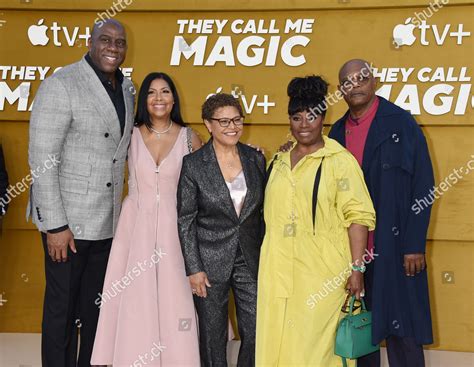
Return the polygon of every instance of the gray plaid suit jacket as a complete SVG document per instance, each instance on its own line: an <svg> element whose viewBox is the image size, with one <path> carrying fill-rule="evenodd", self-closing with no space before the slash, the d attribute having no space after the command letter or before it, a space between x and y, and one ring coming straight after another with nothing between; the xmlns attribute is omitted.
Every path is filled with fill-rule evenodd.
<svg viewBox="0 0 474 367"><path fill-rule="evenodd" d="M36 95L30 121L29 140L29 161L33 183L30 188L30 198L27 210L27 219L31 216L38 229L44 231L68 225L76 239L95 240L111 238L115 231L120 211L124 177L124 168L133 125L134 93L133 84L125 77L122 86L126 111L126 116L124 132L121 137L120 124L113 103L96 74L84 58L78 62L65 67L43 81ZM61 161L52 165L52 160Z"/></svg>

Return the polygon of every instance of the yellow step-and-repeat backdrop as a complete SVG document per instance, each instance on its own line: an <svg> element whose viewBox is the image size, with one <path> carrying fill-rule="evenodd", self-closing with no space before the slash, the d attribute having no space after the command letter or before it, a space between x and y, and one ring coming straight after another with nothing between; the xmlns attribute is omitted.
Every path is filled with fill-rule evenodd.
<svg viewBox="0 0 474 367"><path fill-rule="evenodd" d="M474 352L473 297L474 212L473 207L474 170L473 59L474 3L466 1L351 1L292 1L237 1L232 2L206 1L154 2L143 0L81 1L0 0L0 134L11 184L17 186L28 173L27 155L29 114L39 83L63 66L76 61L87 52L86 43L94 23L113 16L125 24L130 49L122 70L138 88L145 75L153 71L165 71L175 80L180 94L185 119L207 139L205 130L200 119L200 106L208 95L221 91L232 93L241 101L247 116L243 141L262 146L269 157L287 138L288 128L286 86L292 77L321 73L330 83L329 110L325 121L329 125L344 113L347 107L336 89L338 68L349 58L363 58L371 62L379 82L377 93L411 112L422 127L428 140L440 194L435 203L429 234L428 259L432 309L436 343L434 348ZM3 231L0 241L0 332L39 332L44 284L43 254L38 233L25 219L27 194L18 189L3 224Z"/></svg>

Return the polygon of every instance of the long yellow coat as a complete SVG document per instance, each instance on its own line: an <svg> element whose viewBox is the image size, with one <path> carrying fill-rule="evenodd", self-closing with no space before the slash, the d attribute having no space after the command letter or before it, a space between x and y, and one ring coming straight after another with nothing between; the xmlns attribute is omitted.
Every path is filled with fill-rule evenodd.
<svg viewBox="0 0 474 367"><path fill-rule="evenodd" d="M280 153L276 156L266 190L264 209L266 232L261 251L258 286L257 317L256 366L304 366L325 367L342 366L341 358L334 355L335 334L346 294L344 287L350 273L351 253L347 229L353 223L363 224L373 231L375 224L375 212L361 170L353 155L334 140L324 137L325 147L302 158L291 171L290 152ZM312 223L312 196L315 174L324 156L317 204L315 230Z"/></svg>

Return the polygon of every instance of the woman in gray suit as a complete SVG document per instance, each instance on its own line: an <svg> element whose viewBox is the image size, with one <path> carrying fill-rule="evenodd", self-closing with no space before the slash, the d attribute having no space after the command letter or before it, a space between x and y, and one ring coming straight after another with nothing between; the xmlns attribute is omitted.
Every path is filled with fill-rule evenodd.
<svg viewBox="0 0 474 367"><path fill-rule="evenodd" d="M231 94L215 94L202 105L202 118L212 137L199 151L184 157L178 188L178 229L187 273L190 281L199 318L201 362L203 366L226 366L226 352L229 291L232 287L236 305L238 328L241 339L238 366L254 366L255 342L257 279L260 248L264 232L262 210L265 182L265 159L262 153L239 142L242 133L244 117L241 106Z"/></svg>

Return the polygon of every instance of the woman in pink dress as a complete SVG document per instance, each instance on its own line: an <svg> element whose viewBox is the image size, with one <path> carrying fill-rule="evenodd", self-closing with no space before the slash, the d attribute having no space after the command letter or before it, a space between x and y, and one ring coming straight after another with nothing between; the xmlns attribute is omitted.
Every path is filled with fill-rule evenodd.
<svg viewBox="0 0 474 367"><path fill-rule="evenodd" d="M134 366L200 366L196 315L190 285L185 273L184 263L177 231L177 211L176 192L183 156L201 147L201 141L190 128L185 127L180 112L179 98L173 81L165 73L151 73L144 79L139 93L135 127L132 136L128 159L129 175L129 192L123 203L120 219L111 250L103 291L95 302L101 307L91 363L93 365Z"/></svg>

